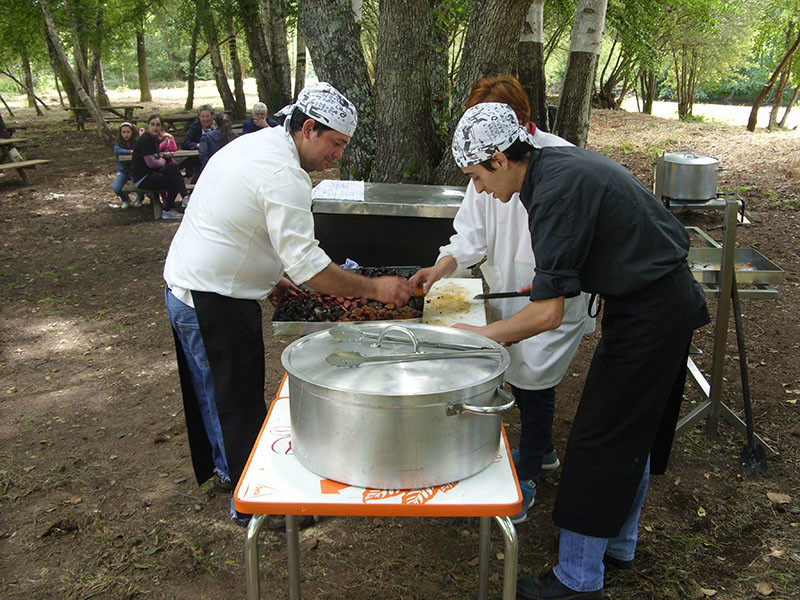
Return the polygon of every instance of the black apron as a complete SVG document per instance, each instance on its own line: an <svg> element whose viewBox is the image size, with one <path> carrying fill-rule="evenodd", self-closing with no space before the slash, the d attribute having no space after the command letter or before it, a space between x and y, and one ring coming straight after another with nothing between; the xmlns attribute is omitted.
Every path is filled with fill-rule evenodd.
<svg viewBox="0 0 800 600"><path fill-rule="evenodd" d="M693 330L710 322L703 292L685 264L640 291L622 296L605 297L601 338L596 349L569 438L553 514L554 521L560 527L585 535L604 538L616 537L629 513L649 454L651 459L651 474L663 473L668 460L683 394L686 374L686 363Z"/></svg>
<svg viewBox="0 0 800 600"><path fill-rule="evenodd" d="M238 482L267 413L264 397L265 372L261 306L257 301L231 298L208 292L192 291L192 296L213 380L216 405L222 432L230 477L234 485ZM211 478L214 471L211 445L207 436L192 383L187 363L177 334L173 331L175 341L188 435L195 474L199 485Z"/></svg>

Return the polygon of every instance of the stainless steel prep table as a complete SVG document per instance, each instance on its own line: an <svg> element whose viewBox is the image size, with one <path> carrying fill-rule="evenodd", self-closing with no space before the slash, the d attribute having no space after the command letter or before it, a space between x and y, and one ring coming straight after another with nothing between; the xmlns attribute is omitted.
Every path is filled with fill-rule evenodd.
<svg viewBox="0 0 800 600"><path fill-rule="evenodd" d="M349 258L364 266L397 265L430 265L437 259L439 247L447 243L454 231L452 221L460 206L465 193L464 187L364 182L363 200L345 199L315 195L312 206L315 222L315 233L320 245L334 261L340 264Z"/></svg>

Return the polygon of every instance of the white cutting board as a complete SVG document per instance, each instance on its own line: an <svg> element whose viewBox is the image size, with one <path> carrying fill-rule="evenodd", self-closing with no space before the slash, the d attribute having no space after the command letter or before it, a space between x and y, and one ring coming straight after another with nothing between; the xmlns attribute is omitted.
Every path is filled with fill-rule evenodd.
<svg viewBox="0 0 800 600"><path fill-rule="evenodd" d="M450 326L456 323L464 323L479 326L486 325L486 317L485 304L483 300L472 300L475 295L483 293L482 280L475 278L451 278L449 279L441 279L433 284L425 299L422 322L428 324Z"/></svg>

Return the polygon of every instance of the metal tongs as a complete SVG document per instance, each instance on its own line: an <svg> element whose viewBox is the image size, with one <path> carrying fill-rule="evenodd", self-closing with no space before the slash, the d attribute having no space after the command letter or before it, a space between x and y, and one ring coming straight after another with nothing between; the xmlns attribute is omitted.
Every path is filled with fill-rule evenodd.
<svg viewBox="0 0 800 600"><path fill-rule="evenodd" d="M367 356L357 351L341 351L332 353L326 357L326 361L334 366L353 368L366 363L391 362L411 362L415 361L473 357L487 357L499 354L499 349L488 347L465 346L434 342L420 342L410 329L397 325L390 325L382 329L380 335L360 331L355 327L344 325L337 325L328 330L330 335L339 341L354 342L365 342L373 339L378 340L370 347L380 347L383 341L402 342L412 342L414 354ZM426 346L454 350L454 352L438 352L424 353L419 350L419 346ZM391 331L396 331L404 334L407 338L393 338L386 335Z"/></svg>
<svg viewBox="0 0 800 600"><path fill-rule="evenodd" d="M382 329L380 334L362 331L355 327L343 324L337 324L328 330L329 335L340 342L360 342L365 343L374 340L372 346L379 347L382 341L402 343L414 343L414 353L419 353L418 347L420 346L462 351L471 351L493 349L489 347L462 345L418 340L407 328L397 325L390 325ZM387 331L399 331L408 337L386 336Z"/></svg>

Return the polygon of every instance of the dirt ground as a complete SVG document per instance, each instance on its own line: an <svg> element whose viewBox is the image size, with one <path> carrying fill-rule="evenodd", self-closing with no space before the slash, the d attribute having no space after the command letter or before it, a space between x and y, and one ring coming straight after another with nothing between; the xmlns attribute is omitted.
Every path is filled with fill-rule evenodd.
<svg viewBox="0 0 800 600"><path fill-rule="evenodd" d="M244 597L243 531L227 518L229 497L195 484L190 463L172 338L163 306L162 262L178 223L153 221L149 208L122 210L109 208L115 160L110 149L99 144L93 131L78 132L62 121L63 111L38 119L21 109L27 137L37 145L23 150L27 158L50 158L53 163L30 173L34 185L24 188L15 173L0 174L0 341L0 597L11 599L167 598L212 599ZM718 155L727 169L721 175L721 189L742 194L751 224L738 229L738 246L756 248L786 271L776 299L742 301L756 430L774 449L766 475L742 479L737 461L744 438L723 421L716 437L706 437L704 418L675 442L669 473L653 480L641 521L641 537L634 571L607 574L606 598L800 598L800 322L800 255L800 133L747 134L742 129L703 123L685 124L628 113L594 112L589 147L613 156L650 186L652 161L658 150L692 150ZM392 599L472 598L477 594L478 522L462 519L326 518L302 532L302 587L305 598ZM527 522L519 526L521 573L536 571L555 564L557 532L550 515L560 475L557 471L545 475ZM586 339L558 391L554 440L562 455L597 334ZM260 547L263 598L288 598L285 536L263 530ZM741 388L732 322L725 365L724 402L742 416ZM270 308L264 309L267 375L266 398L272 398L282 375L279 359L286 342L269 337ZM721 212L680 211L679 218L721 240ZM503 545L496 531L491 558L490 597L500 597ZM709 376L713 332L709 326L696 336L700 369ZM505 424L513 445L520 431L516 411L508 411ZM701 403L701 395L690 385L686 392L685 412ZM179 110L179 105L146 108Z"/></svg>

